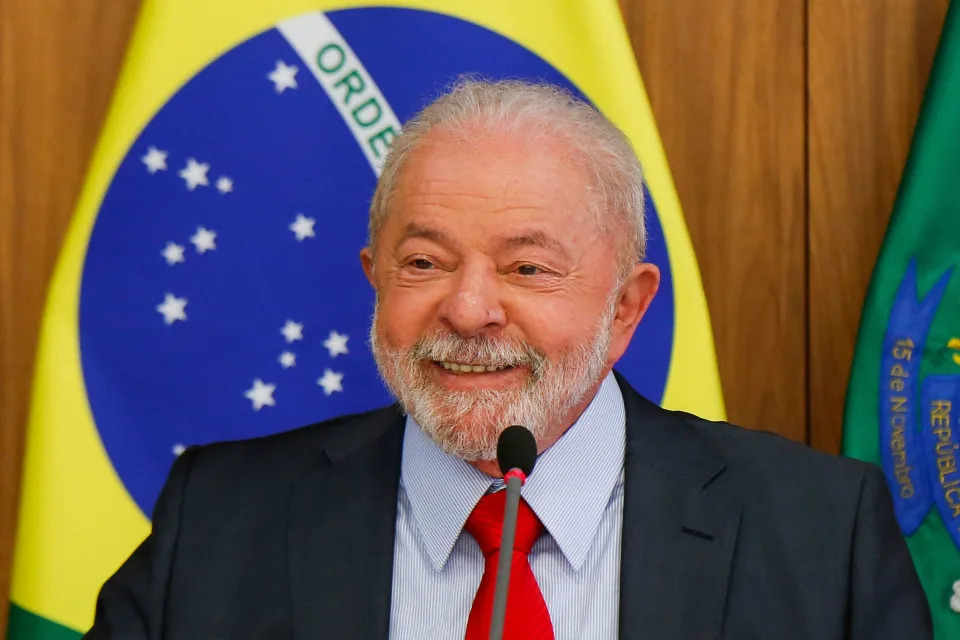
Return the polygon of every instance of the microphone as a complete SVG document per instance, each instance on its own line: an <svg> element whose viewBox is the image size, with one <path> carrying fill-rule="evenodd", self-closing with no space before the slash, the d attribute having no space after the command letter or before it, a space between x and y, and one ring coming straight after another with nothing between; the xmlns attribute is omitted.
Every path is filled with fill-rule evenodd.
<svg viewBox="0 0 960 640"><path fill-rule="evenodd" d="M537 446L535 438L527 428L519 425L513 425L506 428L498 438L497 449L497 462L506 483L506 497L499 559L496 578L489 636L490 640L502 640L504 630L505 616L516 527L520 491L527 478L531 475L537 458Z"/></svg>

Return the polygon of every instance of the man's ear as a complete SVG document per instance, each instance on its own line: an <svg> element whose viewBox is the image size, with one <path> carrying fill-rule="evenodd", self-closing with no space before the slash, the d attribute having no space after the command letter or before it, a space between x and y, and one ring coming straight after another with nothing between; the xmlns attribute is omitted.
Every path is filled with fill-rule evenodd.
<svg viewBox="0 0 960 640"><path fill-rule="evenodd" d="M369 246L362 249L360 253L360 259L363 270L369 282L375 287L373 269L374 271L374 258L372 249Z"/></svg>
<svg viewBox="0 0 960 640"><path fill-rule="evenodd" d="M611 366L618 361L626 350L636 329L646 312L658 289L660 281L660 272L658 267L651 263L637 263L621 286L613 322L610 349L608 356L608 362Z"/></svg>

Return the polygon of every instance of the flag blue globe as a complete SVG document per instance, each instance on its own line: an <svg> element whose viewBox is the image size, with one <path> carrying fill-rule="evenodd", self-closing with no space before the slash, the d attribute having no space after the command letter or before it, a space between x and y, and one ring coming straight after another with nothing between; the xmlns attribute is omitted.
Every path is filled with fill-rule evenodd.
<svg viewBox="0 0 960 640"><path fill-rule="evenodd" d="M140 133L114 175L93 229L83 270L79 322L83 374L95 423L114 468L141 510L150 513L174 458L188 445L264 435L391 403L366 344L374 296L360 269L358 254L366 242L367 213L377 174L333 98L314 76L287 33L276 27L254 36L212 61L169 99ZM348 45L400 123L410 117L462 74L547 81L581 93L544 60L510 39L466 21L426 11L364 7L328 13L324 18ZM648 196L649 259L663 270L662 288L618 368L650 399L661 400L674 338L673 284L663 236L654 205Z"/></svg>

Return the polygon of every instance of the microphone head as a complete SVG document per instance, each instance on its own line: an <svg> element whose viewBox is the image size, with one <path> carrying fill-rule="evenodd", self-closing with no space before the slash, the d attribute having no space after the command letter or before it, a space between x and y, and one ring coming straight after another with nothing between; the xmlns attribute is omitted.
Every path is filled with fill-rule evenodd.
<svg viewBox="0 0 960 640"><path fill-rule="evenodd" d="M512 469L520 469L527 477L531 476L537 457L537 445L533 434L525 427L518 425L513 425L506 428L499 436L497 446L497 462L502 474L505 474Z"/></svg>

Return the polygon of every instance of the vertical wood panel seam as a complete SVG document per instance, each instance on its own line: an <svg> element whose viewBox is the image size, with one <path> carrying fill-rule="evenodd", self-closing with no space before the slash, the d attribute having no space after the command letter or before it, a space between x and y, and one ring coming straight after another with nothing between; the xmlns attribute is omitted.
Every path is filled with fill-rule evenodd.
<svg viewBox="0 0 960 640"><path fill-rule="evenodd" d="M811 219L810 206L811 198L810 161L811 157L810 130L810 6L811 0L803 0L803 71L802 76L803 88L803 177L803 214L804 218L803 261L804 349L804 374L805 440L807 445L812 445L812 420L813 410L811 394L812 382L811 350L812 346L811 334L812 308L810 296L811 263Z"/></svg>

